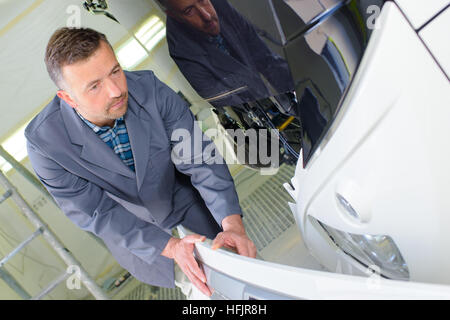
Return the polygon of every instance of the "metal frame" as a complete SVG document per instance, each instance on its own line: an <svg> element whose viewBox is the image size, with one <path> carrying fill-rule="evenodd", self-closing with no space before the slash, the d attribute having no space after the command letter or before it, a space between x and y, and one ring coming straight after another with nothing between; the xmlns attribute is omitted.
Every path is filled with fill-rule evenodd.
<svg viewBox="0 0 450 320"><path fill-rule="evenodd" d="M0 183L7 191L3 196L0 203L10 197L24 214L27 219L37 228L34 233L0 261L0 277L17 293L24 299L41 299L50 292L60 283L70 275L65 272L37 295L32 298L8 272L3 268L4 264L22 249L28 245L35 238L40 235L51 245L56 252L68 266L73 265L77 266L80 271L80 280L95 298L99 300L108 300L109 298L90 276L76 259L57 237L47 226L41 218L33 210L28 204L17 190L11 183L0 169Z"/></svg>

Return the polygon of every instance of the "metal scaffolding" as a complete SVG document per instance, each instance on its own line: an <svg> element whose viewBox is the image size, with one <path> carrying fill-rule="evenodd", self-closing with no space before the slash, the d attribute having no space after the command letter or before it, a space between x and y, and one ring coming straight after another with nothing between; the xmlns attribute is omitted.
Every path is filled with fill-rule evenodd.
<svg viewBox="0 0 450 320"><path fill-rule="evenodd" d="M24 299L40 299L49 293L60 283L66 279L70 274L65 272L38 294L33 297L25 290L3 266L9 260L25 247L30 244L33 239L41 235L45 239L68 266L77 266L79 271L80 281L96 299L105 300L110 299L95 282L81 265L65 246L61 242L32 208L28 204L17 190L0 169L0 184L4 187L6 191L0 198L0 203L10 198L15 202L24 215L36 228L35 232L32 234L12 251L0 260L0 278L4 280L8 285L12 289L20 296Z"/></svg>

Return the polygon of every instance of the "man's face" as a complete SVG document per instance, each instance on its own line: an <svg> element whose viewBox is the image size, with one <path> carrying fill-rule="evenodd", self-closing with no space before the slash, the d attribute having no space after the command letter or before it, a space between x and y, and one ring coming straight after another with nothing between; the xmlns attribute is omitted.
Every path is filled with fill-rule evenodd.
<svg viewBox="0 0 450 320"><path fill-rule="evenodd" d="M62 73L66 90L58 90L57 95L78 111L84 118L99 126L107 125L112 126L115 119L119 118L125 114L127 110L128 96L127 84L125 75L116 58L114 53L108 44L102 40L99 47L88 59L70 65L62 66Z"/></svg>
<svg viewBox="0 0 450 320"><path fill-rule="evenodd" d="M177 20L188 25L197 30L211 36L217 36L220 32L220 27L217 14L210 0L167 0L168 5L167 14Z"/></svg>

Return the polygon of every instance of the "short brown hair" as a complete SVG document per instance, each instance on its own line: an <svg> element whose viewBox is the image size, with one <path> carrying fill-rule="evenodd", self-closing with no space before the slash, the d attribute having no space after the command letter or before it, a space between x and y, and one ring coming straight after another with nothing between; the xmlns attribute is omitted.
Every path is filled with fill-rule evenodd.
<svg viewBox="0 0 450 320"><path fill-rule="evenodd" d="M63 27L55 31L47 44L45 56L45 63L50 77L59 89L60 88L63 80L61 70L63 66L72 64L86 59L92 55L97 50L100 45L100 41L104 41L112 48L105 35L104 34L89 28L75 28Z"/></svg>

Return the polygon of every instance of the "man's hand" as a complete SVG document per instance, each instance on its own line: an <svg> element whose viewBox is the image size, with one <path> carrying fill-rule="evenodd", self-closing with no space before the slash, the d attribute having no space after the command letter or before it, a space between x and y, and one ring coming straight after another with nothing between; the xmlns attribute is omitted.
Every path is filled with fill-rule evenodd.
<svg viewBox="0 0 450 320"><path fill-rule="evenodd" d="M222 222L222 227L224 231L219 233L214 240L212 245L212 249L215 250L223 246L224 247L235 250L238 254L249 257L254 258L256 257L256 248L254 244L248 237L245 231L240 214L236 214L225 217Z"/></svg>
<svg viewBox="0 0 450 320"><path fill-rule="evenodd" d="M188 277L192 284L196 286L204 295L211 296L212 292L206 284L206 277L204 273L200 268L193 254L196 242L203 242L207 237L196 234L192 234L180 239L171 237L161 255L175 260L175 261L183 272ZM256 248L253 242L247 237L240 214L231 215L223 219L222 223L222 227L224 231L219 233L214 240L211 248L215 250L222 246L237 251L238 254L252 258L256 258Z"/></svg>
<svg viewBox="0 0 450 320"><path fill-rule="evenodd" d="M212 292L206 284L206 277L204 273L200 268L193 255L194 247L196 242L203 242L207 237L196 234L191 235L188 235L181 239L175 238L171 238L161 254L169 258L174 259L182 271L195 286L204 294L211 297Z"/></svg>

